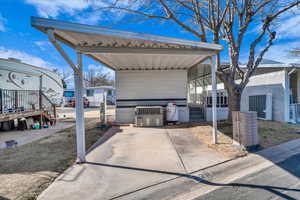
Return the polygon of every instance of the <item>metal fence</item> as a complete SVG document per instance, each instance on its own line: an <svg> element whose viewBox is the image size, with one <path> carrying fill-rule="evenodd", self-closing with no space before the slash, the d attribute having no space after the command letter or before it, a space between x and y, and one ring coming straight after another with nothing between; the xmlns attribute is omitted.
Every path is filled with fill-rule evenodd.
<svg viewBox="0 0 300 200"><path fill-rule="evenodd" d="M51 110L54 106L52 102L40 91L36 90L14 90L0 89L0 114L11 113L29 111L44 109L47 110Z"/></svg>

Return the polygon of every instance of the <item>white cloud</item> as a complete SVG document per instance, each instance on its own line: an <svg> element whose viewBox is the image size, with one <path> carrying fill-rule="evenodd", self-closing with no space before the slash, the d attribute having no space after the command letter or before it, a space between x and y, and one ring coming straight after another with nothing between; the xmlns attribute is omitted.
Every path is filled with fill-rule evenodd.
<svg viewBox="0 0 300 200"><path fill-rule="evenodd" d="M300 25L299 27L300 21L300 15L292 15L290 16L285 18L281 20L280 19L280 23L278 26L277 30L278 38L283 39L300 38L300 33L299 35L300 29Z"/></svg>
<svg viewBox="0 0 300 200"><path fill-rule="evenodd" d="M112 79L114 76L114 71L102 65L98 65L90 64L88 66L88 71L89 71L93 70L96 75L99 74L109 74L109 75Z"/></svg>
<svg viewBox="0 0 300 200"><path fill-rule="evenodd" d="M35 66L48 68L52 69L55 68L55 65L44 60L44 59L34 56L22 51L12 49L8 49L2 46L0 46L0 58L15 58L20 60L24 63L30 64Z"/></svg>
<svg viewBox="0 0 300 200"><path fill-rule="evenodd" d="M56 17L62 13L67 13L73 16L78 11L88 8L90 5L90 1L84 0L71 0L73 1L65 0L26 0L27 3L35 6L40 16L48 18L49 17Z"/></svg>
<svg viewBox="0 0 300 200"><path fill-rule="evenodd" d="M6 18L4 18L1 14L0 12L0 31L4 32L5 31L6 31L5 25L7 21Z"/></svg>
<svg viewBox="0 0 300 200"><path fill-rule="evenodd" d="M93 24L97 24L98 20L108 20L108 15L110 20L116 20L124 18L124 14L117 10L113 10L109 11L109 15L104 9L100 9L108 6L116 0L71 0L73 1L67 0L26 0L25 2L29 4L34 6L37 10L39 16L49 18L57 18L61 15L67 15L74 18L77 21L81 23ZM133 8L138 8L140 4L139 1L133 0L123 0L118 2L118 5L122 7L127 7L129 6Z"/></svg>
<svg viewBox="0 0 300 200"><path fill-rule="evenodd" d="M50 42L48 41L35 41L34 44L40 48L40 49L44 51L48 49L47 48L50 44Z"/></svg>
<svg viewBox="0 0 300 200"><path fill-rule="evenodd" d="M77 15L76 19L79 23L86 24L93 24L91 25L97 24L98 21L102 18L102 14L99 12L90 12L92 13L88 13L84 15L78 16Z"/></svg>
<svg viewBox="0 0 300 200"><path fill-rule="evenodd" d="M264 58L273 60L285 63L300 63L300 56L296 56L291 54L290 51L295 48L300 48L300 41L294 41L292 42L284 43L275 45L270 48L270 49L266 54Z"/></svg>

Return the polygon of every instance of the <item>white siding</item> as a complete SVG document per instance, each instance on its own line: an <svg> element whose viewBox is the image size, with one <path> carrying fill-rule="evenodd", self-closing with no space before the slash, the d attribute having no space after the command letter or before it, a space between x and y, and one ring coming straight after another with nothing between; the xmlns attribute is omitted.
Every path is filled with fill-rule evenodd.
<svg viewBox="0 0 300 200"><path fill-rule="evenodd" d="M117 99L152 99L175 98L187 98L187 70L165 70L167 71L160 70L148 71L116 71L116 93Z"/></svg>
<svg viewBox="0 0 300 200"><path fill-rule="evenodd" d="M285 76L285 72L283 71L278 71L276 72L268 73L255 76L251 77L249 82L243 92L241 102L241 111L248 111L249 107L249 96L254 95L261 95L272 94L272 120L284 122L285 120L284 115L285 111L284 90Z"/></svg>
<svg viewBox="0 0 300 200"><path fill-rule="evenodd" d="M139 105L145 105L149 104L164 105L168 102L168 99L182 99L174 102L181 104L181 106L186 106L187 90L187 70L148 70L146 71L116 71L116 94L117 102L116 121L119 123L134 123L134 106ZM179 107L179 121L188 121L188 111L187 107ZM131 101L123 101L125 100L133 100Z"/></svg>
<svg viewBox="0 0 300 200"><path fill-rule="evenodd" d="M285 99L285 90L284 92L285 84L285 71L284 70L280 71L273 72L252 76L249 81L249 82L243 92L241 99L241 111L249 111L249 96L256 95L263 95L272 94L272 120L286 122L285 115L285 110L287 109L285 105L286 100ZM226 109L221 108L217 110L218 120L225 119L226 113ZM206 113L206 117L207 121L211 121L211 109L207 107ZM217 85L217 90L223 90L224 86L223 83ZM207 89L209 91L211 90L211 86L208 86Z"/></svg>
<svg viewBox="0 0 300 200"><path fill-rule="evenodd" d="M217 108L217 120L226 120L228 117L228 113L229 109L226 107L224 108ZM211 122L212 120L212 108L207 108L205 109L206 111L206 121L207 121Z"/></svg>

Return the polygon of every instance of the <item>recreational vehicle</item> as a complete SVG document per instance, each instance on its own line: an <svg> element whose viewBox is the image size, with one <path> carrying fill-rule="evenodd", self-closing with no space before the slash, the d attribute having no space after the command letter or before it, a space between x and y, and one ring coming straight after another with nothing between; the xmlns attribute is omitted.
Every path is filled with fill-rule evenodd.
<svg viewBox="0 0 300 200"><path fill-rule="evenodd" d="M24 119L27 128L31 126L33 121L39 121L39 128L46 122L55 123L56 115L56 104L60 101L63 94L63 88L62 81L57 73L55 73L48 69L38 67L23 63L19 60L12 58L7 59L0 59L0 130L9 130L14 128L17 120L17 126L24 124Z"/></svg>
<svg viewBox="0 0 300 200"><path fill-rule="evenodd" d="M7 59L0 59L0 89L5 90L19 90L36 91L40 90L54 103L59 103L62 97L63 93L63 87L61 78L58 74L48 69L34 66L29 64L24 63L17 59L13 58Z"/></svg>

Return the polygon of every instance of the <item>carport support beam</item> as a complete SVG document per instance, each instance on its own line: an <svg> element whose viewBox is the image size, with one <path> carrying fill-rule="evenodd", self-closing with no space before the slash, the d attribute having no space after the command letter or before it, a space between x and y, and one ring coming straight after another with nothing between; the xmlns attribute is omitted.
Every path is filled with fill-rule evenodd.
<svg viewBox="0 0 300 200"><path fill-rule="evenodd" d="M217 68L216 55L212 55L214 56L211 56L211 64L212 84L212 113L213 131L212 129L213 144L217 144L217 110L216 106L217 102L217 85L216 72Z"/></svg>
<svg viewBox="0 0 300 200"><path fill-rule="evenodd" d="M85 156L86 156L85 145L85 130L84 117L83 96L83 81L82 60L82 54L77 52L77 59L78 65L77 67L74 71L75 89L75 94L76 102L75 100L76 112L76 135L77 155L77 163L83 163L86 161Z"/></svg>
<svg viewBox="0 0 300 200"><path fill-rule="evenodd" d="M76 136L77 158L77 163L83 163L86 161L85 156L86 156L85 145L85 130L84 117L83 96L83 81L82 60L82 54L79 52L77 52L77 68L67 54L59 44L56 40L54 30L50 29L47 32L48 38L57 50L70 66L73 70L74 71L75 91L75 96L76 118Z"/></svg>

